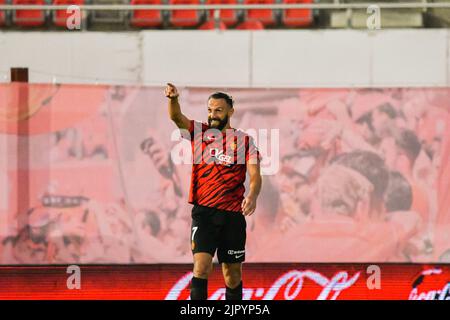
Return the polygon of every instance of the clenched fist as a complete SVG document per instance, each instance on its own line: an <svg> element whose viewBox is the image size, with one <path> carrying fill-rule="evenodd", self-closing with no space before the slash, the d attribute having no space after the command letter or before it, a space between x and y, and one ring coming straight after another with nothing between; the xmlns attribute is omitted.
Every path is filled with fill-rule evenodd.
<svg viewBox="0 0 450 320"><path fill-rule="evenodd" d="M173 84L169 83L168 82L165 91L165 96L171 99L174 99L178 97L179 95L179 94L176 87Z"/></svg>

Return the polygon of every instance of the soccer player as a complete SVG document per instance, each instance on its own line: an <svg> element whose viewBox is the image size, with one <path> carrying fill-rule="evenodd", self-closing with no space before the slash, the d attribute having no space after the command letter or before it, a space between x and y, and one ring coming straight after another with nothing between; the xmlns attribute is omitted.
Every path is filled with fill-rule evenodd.
<svg viewBox="0 0 450 320"><path fill-rule="evenodd" d="M209 97L207 102L208 112L207 124L188 119L182 112L178 100L179 93L174 85L168 83L164 93L169 99L168 107L171 120L188 136L191 142L193 155L193 162L189 202L193 204L192 215L191 246L194 259L193 275L190 296L192 300L207 300L208 277L212 270L212 260L216 250L219 263L222 265L222 270L226 287L225 300L242 300L242 263L245 259L246 225L245 217L253 214L256 208L257 198L261 190L262 180L260 173L260 155L251 137L243 132L232 128L230 124L230 119L234 112L233 99L224 92L216 92ZM248 171L250 179L248 194L244 198L246 171Z"/></svg>

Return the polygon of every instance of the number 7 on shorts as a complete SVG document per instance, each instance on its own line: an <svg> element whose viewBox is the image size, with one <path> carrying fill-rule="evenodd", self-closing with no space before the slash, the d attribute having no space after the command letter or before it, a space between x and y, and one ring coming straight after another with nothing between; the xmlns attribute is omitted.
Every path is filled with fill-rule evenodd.
<svg viewBox="0 0 450 320"><path fill-rule="evenodd" d="M198 228L198 226L196 226L192 228L192 234L191 241L194 241L195 234Z"/></svg>

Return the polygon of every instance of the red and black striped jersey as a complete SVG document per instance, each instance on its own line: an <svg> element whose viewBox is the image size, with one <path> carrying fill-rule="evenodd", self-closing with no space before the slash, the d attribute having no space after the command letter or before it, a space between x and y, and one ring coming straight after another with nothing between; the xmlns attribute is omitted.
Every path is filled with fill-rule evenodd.
<svg viewBox="0 0 450 320"><path fill-rule="evenodd" d="M252 137L240 130L232 129L228 129L223 132L210 127L206 124L191 120L189 131L192 148L193 160L189 199L189 203L230 211L240 212L245 190L244 184L246 177L246 167L247 163L257 163L260 159L260 155Z"/></svg>

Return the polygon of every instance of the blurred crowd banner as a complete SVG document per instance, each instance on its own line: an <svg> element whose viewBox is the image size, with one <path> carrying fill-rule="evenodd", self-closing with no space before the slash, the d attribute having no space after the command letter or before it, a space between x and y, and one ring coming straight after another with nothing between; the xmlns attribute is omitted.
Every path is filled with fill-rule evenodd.
<svg viewBox="0 0 450 320"><path fill-rule="evenodd" d="M236 101L232 126L254 134L262 155L263 186L255 214L247 219L246 262L308 263L323 262L409 262L428 263L450 262L450 88L400 88L391 89L232 89L228 91ZM178 131L168 116L163 87L37 84L0 84L0 264L80 264L190 263L192 259L190 248L191 205L187 203L191 166L173 161L185 141L178 139ZM207 121L207 96L219 88L182 88L180 100L183 111L192 120Z"/></svg>
<svg viewBox="0 0 450 320"><path fill-rule="evenodd" d="M421 265L417 264L382 264L378 265L362 264L299 264L295 263L285 264L256 264L244 264L245 279L243 293L243 300L429 300L450 300L450 266L446 264ZM192 277L191 264L152 264L148 265L81 265L79 271L80 276L78 281L67 279L75 273L66 266L0 266L0 299L55 299L59 300L82 299L113 299L184 300L189 299L189 287ZM208 300L225 300L225 293L221 268L216 267L209 278ZM67 282L74 286L78 285L81 290L69 290Z"/></svg>

